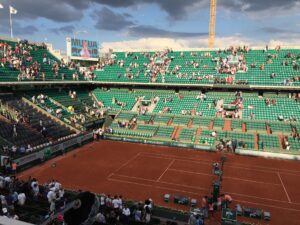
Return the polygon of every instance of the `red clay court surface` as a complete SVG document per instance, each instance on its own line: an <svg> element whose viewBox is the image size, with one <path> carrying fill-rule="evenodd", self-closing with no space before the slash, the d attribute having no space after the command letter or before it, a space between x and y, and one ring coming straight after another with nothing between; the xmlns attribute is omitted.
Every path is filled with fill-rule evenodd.
<svg viewBox="0 0 300 225"><path fill-rule="evenodd" d="M79 149L28 170L20 174L20 178L25 179L30 175L38 179L42 183L52 179L58 179L66 189L86 190L98 193L115 194L122 194L126 199L141 200L151 197L156 204L189 211L189 207L163 202L164 193L176 194L198 199L198 203L204 195L209 195L212 191L212 183L217 177L212 174L212 163L220 160L222 154L174 148L109 141L102 141L89 144ZM224 167L224 174L221 192L230 194L234 200L232 206L239 202L242 206L260 208L271 213L273 219L269 222L258 220L251 220L259 224L292 225L300 225L300 163L296 161L275 160L232 155L228 155ZM238 221L250 221L244 217L238 217ZM52 166L55 161L56 167Z"/></svg>

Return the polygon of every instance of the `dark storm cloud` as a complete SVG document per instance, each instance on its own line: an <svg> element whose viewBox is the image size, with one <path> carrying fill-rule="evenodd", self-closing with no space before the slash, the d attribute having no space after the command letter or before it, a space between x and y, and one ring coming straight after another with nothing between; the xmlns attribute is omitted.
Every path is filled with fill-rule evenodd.
<svg viewBox="0 0 300 225"><path fill-rule="evenodd" d="M113 7L130 7L149 3L158 5L161 9L167 13L171 19L179 20L184 18L190 13L197 9L209 6L210 1L208 0L153 0L152 1L146 0L92 0L92 1L103 4ZM280 8L288 13L288 9L292 8L297 4L295 3L300 3L300 0L219 0L217 3L217 8L222 7L237 12L244 10L250 12L260 11L275 8Z"/></svg>
<svg viewBox="0 0 300 225"><path fill-rule="evenodd" d="M153 27L154 26L136 26L128 28L128 34L129 36L140 37L164 37L175 38L192 37L196 37L205 36L208 34L206 33L198 33L182 32L178 32L170 31Z"/></svg>
<svg viewBox="0 0 300 225"><path fill-rule="evenodd" d="M100 10L98 10L93 13L93 17L96 21L95 28L105 30L109 30L116 31L121 30L130 26L134 25L134 23L129 19L132 16L126 13L124 14L114 12L108 8L104 7Z"/></svg>
<svg viewBox="0 0 300 225"><path fill-rule="evenodd" d="M75 28L73 25L67 25L65 26L60 27L56 28L54 28L48 29L52 32L56 34L69 34L74 32Z"/></svg>
<svg viewBox="0 0 300 225"><path fill-rule="evenodd" d="M8 18L9 13L8 12L9 5L11 5L18 10L18 14L14 16L16 20L28 19L45 18L53 21L60 22L67 22L79 20L83 17L83 9L87 9L89 6L89 1L74 0L50 0L52 1L46 0L9 0L2 3L5 7L1 11L2 17L0 14L0 17Z"/></svg>
<svg viewBox="0 0 300 225"><path fill-rule="evenodd" d="M32 25L24 26L24 27L17 24L14 27L14 34L17 35L32 35L38 32L39 30L38 28Z"/></svg>
<svg viewBox="0 0 300 225"><path fill-rule="evenodd" d="M167 12L167 13L171 19L177 20L182 19L190 12L189 9L192 10L192 7L202 2L205 2L205 0L190 0L186 1L184 0L154 0L150 1L148 0L93 0L91 1L95 2L113 7L133 7L138 5L149 4L155 4L159 6L163 11Z"/></svg>

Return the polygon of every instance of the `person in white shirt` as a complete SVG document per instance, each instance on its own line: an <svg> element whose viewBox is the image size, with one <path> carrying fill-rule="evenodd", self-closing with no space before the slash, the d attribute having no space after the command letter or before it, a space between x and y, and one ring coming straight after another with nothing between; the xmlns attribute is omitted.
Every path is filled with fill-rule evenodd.
<svg viewBox="0 0 300 225"><path fill-rule="evenodd" d="M31 184L32 189L34 197L37 197L39 193L39 187L38 182L34 179Z"/></svg>
<svg viewBox="0 0 300 225"><path fill-rule="evenodd" d="M122 214L127 217L129 217L131 214L130 210L127 205L124 205L124 208L122 210Z"/></svg>
<svg viewBox="0 0 300 225"><path fill-rule="evenodd" d="M106 224L106 220L104 215L102 213L98 213L96 216L96 217L95 221L101 224Z"/></svg>
<svg viewBox="0 0 300 225"><path fill-rule="evenodd" d="M18 196L18 205L23 206L24 205L26 200L26 196L25 193L19 193Z"/></svg>
<svg viewBox="0 0 300 225"><path fill-rule="evenodd" d="M121 194L118 198L118 203L120 211L123 207L123 203Z"/></svg>
<svg viewBox="0 0 300 225"><path fill-rule="evenodd" d="M217 132L215 131L214 130L211 134L212 137L216 137L217 136Z"/></svg>
<svg viewBox="0 0 300 225"><path fill-rule="evenodd" d="M61 187L58 191L59 199L63 198L64 194L64 189Z"/></svg>
<svg viewBox="0 0 300 225"><path fill-rule="evenodd" d="M7 183L7 184L11 182L12 181L10 176L6 176L4 179L5 183Z"/></svg>
<svg viewBox="0 0 300 225"><path fill-rule="evenodd" d="M131 214L130 210L127 205L124 205L123 209L122 210L122 218L125 223L129 221L129 218Z"/></svg>
<svg viewBox="0 0 300 225"><path fill-rule="evenodd" d="M112 207L112 200L110 195L108 195L105 201L106 203L107 208L108 207Z"/></svg>
<svg viewBox="0 0 300 225"><path fill-rule="evenodd" d="M119 201L117 196L114 196L114 199L112 201L112 205L114 209L118 209L119 207Z"/></svg>
<svg viewBox="0 0 300 225"><path fill-rule="evenodd" d="M103 208L105 207L105 197L106 196L102 195L100 197L100 207Z"/></svg>
<svg viewBox="0 0 300 225"><path fill-rule="evenodd" d="M54 183L54 187L57 189L59 189L63 186L57 181L55 181Z"/></svg>
<svg viewBox="0 0 300 225"><path fill-rule="evenodd" d="M56 200L56 195L55 191L51 190L50 190L47 195L48 202L51 203L51 202Z"/></svg>
<svg viewBox="0 0 300 225"><path fill-rule="evenodd" d="M33 149L29 143L26 150L26 153L32 152L33 150Z"/></svg>
<svg viewBox="0 0 300 225"><path fill-rule="evenodd" d="M3 217L8 218L9 216L7 208L2 208L3 216Z"/></svg>

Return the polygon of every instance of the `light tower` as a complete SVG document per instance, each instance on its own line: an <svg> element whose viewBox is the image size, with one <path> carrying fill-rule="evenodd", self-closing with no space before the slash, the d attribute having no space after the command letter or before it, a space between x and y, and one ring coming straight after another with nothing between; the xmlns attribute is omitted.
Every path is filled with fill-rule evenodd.
<svg viewBox="0 0 300 225"><path fill-rule="evenodd" d="M215 33L216 17L216 10L217 0L210 0L210 19L209 28L209 32L208 47L210 48L214 48L215 37Z"/></svg>

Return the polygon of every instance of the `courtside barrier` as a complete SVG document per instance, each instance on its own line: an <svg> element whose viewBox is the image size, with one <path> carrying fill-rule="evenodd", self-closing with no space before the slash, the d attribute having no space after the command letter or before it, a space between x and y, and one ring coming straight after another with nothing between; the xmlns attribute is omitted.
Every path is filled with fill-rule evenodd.
<svg viewBox="0 0 300 225"><path fill-rule="evenodd" d="M293 154L288 152L286 153L272 152L262 151L252 150L240 149L236 149L235 153L240 155L253 156L257 156L267 158L285 159L290 160L300 160L300 155Z"/></svg>
<svg viewBox="0 0 300 225"><path fill-rule="evenodd" d="M187 148L198 150L212 151L216 151L214 147L213 146L194 144L191 143L191 144L173 141L152 140L127 137L116 136L107 134L105 134L104 137L104 139L117 141L121 141L135 143L147 144L158 145L166 146L170 147Z"/></svg>
<svg viewBox="0 0 300 225"><path fill-rule="evenodd" d="M74 137L63 142L46 147L43 149L38 151L16 159L14 161L19 169L37 161L42 161L47 160L51 158L56 155L64 153L67 150L81 145L85 142L92 141L93 137L92 133L88 133L83 135Z"/></svg>

